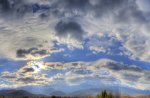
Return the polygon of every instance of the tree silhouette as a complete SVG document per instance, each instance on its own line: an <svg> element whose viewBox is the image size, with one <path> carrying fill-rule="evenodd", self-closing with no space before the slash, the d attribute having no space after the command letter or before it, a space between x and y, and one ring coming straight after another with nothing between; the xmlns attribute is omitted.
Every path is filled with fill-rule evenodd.
<svg viewBox="0 0 150 98"><path fill-rule="evenodd" d="M107 91L105 90L103 91L95 96L97 97L95 98L115 98L113 94L111 93L107 93Z"/></svg>

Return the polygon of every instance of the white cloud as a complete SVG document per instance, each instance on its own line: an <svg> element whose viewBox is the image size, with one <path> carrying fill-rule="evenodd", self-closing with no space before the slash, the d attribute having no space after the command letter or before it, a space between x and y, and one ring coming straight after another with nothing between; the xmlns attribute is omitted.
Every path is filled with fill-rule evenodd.
<svg viewBox="0 0 150 98"><path fill-rule="evenodd" d="M150 41L148 36L144 36L137 33L136 35L134 34L135 35L130 35L124 45L125 49L126 49L130 52L132 57L135 58L137 58L144 61L148 61L149 63L150 57L150 49L149 51L150 45L149 47Z"/></svg>
<svg viewBox="0 0 150 98"><path fill-rule="evenodd" d="M128 55L132 58L137 59L144 61L150 61L149 46L150 41L149 26L150 26L149 19L149 15L140 9L144 9L142 5L138 3L140 1L130 0L123 1L119 0L112 1L110 0L106 1L102 0L95 0L93 1L89 0L85 1L81 0L74 2L76 3L71 3L70 0L62 0L61 2L58 0L37 0L39 1L33 0L22 0L17 3L16 2L14 8L9 1L7 4L9 8L3 9L7 7L2 2L0 11L3 13L0 17L0 45L1 43L0 55L5 58L18 59L24 59L28 58L28 55L39 56L43 57L48 56L55 52L59 52L60 49L55 48L55 43L60 44L65 44L68 48L72 49L77 48L83 49L84 47L85 40L88 39L87 45L89 49L95 52L105 52L111 54L115 54L113 48L118 47L121 52ZM21 49L26 51L25 52L28 54L22 57L17 57L17 51ZM36 2L38 9L35 8L36 12L33 12L33 7ZM33 51L28 51L32 48L38 48ZM146 42L141 45L140 40ZM109 39L105 38L106 36L110 37ZM13 17L9 17L11 13ZM120 42L120 46L116 44ZM94 35L97 38L93 38ZM41 56L41 51L43 51Z"/></svg>
<svg viewBox="0 0 150 98"><path fill-rule="evenodd" d="M127 65L115 62L115 61L110 60L106 59L102 59L95 62L87 63L81 63L82 67L78 68L75 68L66 73L66 74L65 78L67 83L71 85L78 85L83 83L85 84L89 82L87 81L92 81L91 83L92 85L92 82L97 81L97 83L99 83L107 85L117 85L129 87L139 89L145 90L149 90L149 85L148 81L150 80L148 77L149 77L149 71L144 70L134 65Z"/></svg>
<svg viewBox="0 0 150 98"><path fill-rule="evenodd" d="M127 65L120 63L107 59L103 59L93 62L74 62L66 63L54 62L50 62L42 63L44 67L37 72L34 71L36 71L35 69L31 70L29 69L33 68L33 65L28 65L24 67L23 67L16 72L13 73L9 72L5 72L1 73L0 79L4 81L1 84L1 88L3 84L4 85L7 86L11 85L11 87L16 87L31 85L57 85L57 83L63 83L67 86L79 85L86 84L94 85L93 82L95 83L95 82L99 84L100 85L104 84L105 85L115 85L129 87L137 89L145 90L149 90L150 73L148 70L144 70L134 65ZM8 82L9 84L6 83Z"/></svg>
<svg viewBox="0 0 150 98"><path fill-rule="evenodd" d="M38 15L30 14L32 15L25 16L24 18L16 20L11 20L7 21L6 19L1 18L0 21L1 26L0 27L0 45L1 43L0 55L3 57L13 59L26 59L30 58L30 54L31 55L36 58L40 58L51 55L52 53L57 52L63 51L62 49L58 49L54 47L55 35L54 35L52 30L51 29L51 23L54 23L55 25L55 19L53 18L49 18L54 21L41 21L38 17ZM38 49L34 51L35 55L32 55L30 52L24 55L26 56L23 57L17 57L17 51L21 49L27 51L31 49L32 48L36 48ZM38 53L42 51L46 51L45 52L42 56Z"/></svg>

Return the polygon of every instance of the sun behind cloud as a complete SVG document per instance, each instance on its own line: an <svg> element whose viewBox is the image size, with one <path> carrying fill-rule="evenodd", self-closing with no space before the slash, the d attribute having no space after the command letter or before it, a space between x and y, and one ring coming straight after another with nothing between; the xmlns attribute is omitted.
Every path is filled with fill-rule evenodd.
<svg viewBox="0 0 150 98"><path fill-rule="evenodd" d="M28 74L29 75L36 74L42 70L45 70L46 68L45 63L41 61L36 60L32 60L32 61L27 62L27 64L23 67L18 70L19 73Z"/></svg>

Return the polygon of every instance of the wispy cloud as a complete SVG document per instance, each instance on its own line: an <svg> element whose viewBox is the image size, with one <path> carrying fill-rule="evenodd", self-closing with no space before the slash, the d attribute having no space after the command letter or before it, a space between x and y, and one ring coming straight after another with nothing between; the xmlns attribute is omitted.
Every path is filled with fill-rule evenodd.
<svg viewBox="0 0 150 98"><path fill-rule="evenodd" d="M149 83L150 77L149 79L150 72L146 70L144 70L134 65L127 65L120 63L107 59L103 59L93 62L76 62L64 63L54 62L56 63L48 62L42 64L44 65L40 65L36 64L38 66L44 66L46 67L39 69L41 70L37 72L35 68L34 70L34 65L28 65L24 67L23 67L16 72L13 73L9 72L5 72L1 73L0 79L4 81L5 82L0 84L2 88L11 86L12 87L18 87L32 85L49 85L54 86L59 84L60 82L67 86L79 85L86 84L94 85L93 83L103 84L108 86L112 86L117 85L121 87L122 86L134 88L144 90L149 90L150 86Z"/></svg>

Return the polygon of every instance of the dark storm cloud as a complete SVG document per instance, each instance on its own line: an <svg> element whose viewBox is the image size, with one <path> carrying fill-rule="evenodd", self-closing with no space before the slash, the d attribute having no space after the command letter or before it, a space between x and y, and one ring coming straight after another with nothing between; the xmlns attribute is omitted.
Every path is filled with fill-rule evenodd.
<svg viewBox="0 0 150 98"><path fill-rule="evenodd" d="M22 78L18 78L17 81L22 81L24 83L30 83L36 81L34 78L30 77L24 77Z"/></svg>
<svg viewBox="0 0 150 98"><path fill-rule="evenodd" d="M36 71L32 68L24 68L22 72L23 73L27 73L30 72L28 73L33 72Z"/></svg>
<svg viewBox="0 0 150 98"><path fill-rule="evenodd" d="M141 11L139 11L139 9L135 1L135 0L95 0L58 0L50 1L49 0L50 4L39 4L42 2L30 3L25 0L0 0L0 9L2 13L15 13L15 15L22 16L26 13L34 12L33 13L40 11L38 10L41 10L41 14L38 16L42 18L46 18L52 15L56 16L57 17L66 17L67 14L71 15L71 17L75 18L76 15L79 15L80 17L84 17L84 15L91 14L98 18L99 18L102 16L107 15L105 16L113 15L115 21L118 22L129 22L132 20L136 21L137 22L146 22L146 19Z"/></svg>
<svg viewBox="0 0 150 98"><path fill-rule="evenodd" d="M6 11L7 11L11 9L10 6L9 1L7 0L0 0L0 6L1 10Z"/></svg>
<svg viewBox="0 0 150 98"><path fill-rule="evenodd" d="M102 16L107 13L107 14L110 13L114 13L112 12L119 8L124 4L127 4L125 3L129 0L94 0L97 2L92 6L93 8L93 12L94 10L95 14L97 17Z"/></svg>
<svg viewBox="0 0 150 98"><path fill-rule="evenodd" d="M33 76L31 77L30 75L29 77L19 77L16 79L17 82L20 82L24 84L30 84L31 83L33 85L33 84L39 85L39 84L42 85L42 84L44 85L48 80L45 80L44 78L38 77L38 78ZM32 83L33 83L33 84Z"/></svg>
<svg viewBox="0 0 150 98"><path fill-rule="evenodd" d="M127 0L129 1L122 6L124 7L116 8L120 10L118 10L118 14L115 13L114 16L114 20L115 18L116 22L120 23L119 22L127 23L131 22L138 23L146 23L147 21L147 20L142 11L140 11L136 3L134 2L130 2L133 0Z"/></svg>
<svg viewBox="0 0 150 98"><path fill-rule="evenodd" d="M91 5L89 0L57 0L57 2L53 3L58 7L63 8L67 11L73 11L74 9L83 11L87 11L87 9L89 9Z"/></svg>
<svg viewBox="0 0 150 98"><path fill-rule="evenodd" d="M105 16L107 17L112 15L114 18L115 22L120 23L118 22L123 22L127 23L131 21L138 22L143 22L143 23L147 21L142 11L140 11L137 5L135 0L60 0L62 1L57 0L59 1L55 4L58 9L64 9L63 13L65 14L68 13L72 14L72 18L73 17L77 15L78 15L82 17L85 15L89 14L93 14L95 17L100 18L103 16L105 17ZM78 13L74 13L75 9L77 12Z"/></svg>
<svg viewBox="0 0 150 98"><path fill-rule="evenodd" d="M141 72L143 70L139 67L135 66L131 65L133 66L130 65L130 66L127 65L114 62L110 62L105 66L108 68L115 71L127 70L130 71Z"/></svg>
<svg viewBox="0 0 150 98"><path fill-rule="evenodd" d="M140 11L137 5L135 0L91 0L91 1L88 6L90 8L85 10L89 10L85 12L92 13L88 11L90 11L94 12L95 16L95 17L100 18L101 16L105 16L107 17L112 15L116 23L122 22L127 23L131 21L133 21L137 23L137 22L142 23L140 22L145 23L147 21L142 11ZM92 5L92 2L96 2L94 3ZM85 0L85 4L86 2L86 0Z"/></svg>
<svg viewBox="0 0 150 98"><path fill-rule="evenodd" d="M146 21L145 17L144 17L142 12L140 11L139 10L135 2L135 0L95 0L56 0L50 1L49 0L50 4L39 4L42 2L30 3L25 0L0 0L0 9L2 13L15 13L15 15L23 16L26 13L32 12L34 13L39 11L40 9L41 11L40 17L42 18L46 18L49 16L53 15L57 17L66 17L66 13L68 16L68 14L72 16L70 17L74 17L77 15L84 17L84 15L91 14L95 15L96 17L100 17L105 15L108 16L111 14L113 15L117 23L121 21L126 22L126 19L129 23L130 19L134 18L135 21L141 21L139 22Z"/></svg>
<svg viewBox="0 0 150 98"><path fill-rule="evenodd" d="M25 13L33 11L32 10L32 5L25 2L25 0L0 0L0 13L1 11L2 15L7 16L9 14L15 14L17 16L23 16Z"/></svg>
<svg viewBox="0 0 150 98"><path fill-rule="evenodd" d="M83 17L83 15L87 15L87 14L91 12L89 11L95 11L95 9L96 11L95 6L92 5L90 1L91 0L56 0L52 3L50 13L51 13L56 16L59 17L67 17L68 15L72 17L74 17L78 16Z"/></svg>
<svg viewBox="0 0 150 98"><path fill-rule="evenodd" d="M47 54L48 54L47 50L35 48L31 48L29 49L21 49L17 50L16 54L18 58L19 57L22 58L27 56L28 55L33 55L34 56L38 55L43 56Z"/></svg>
<svg viewBox="0 0 150 98"><path fill-rule="evenodd" d="M80 12L86 14L88 14L86 13L93 14L90 12L94 12L95 15L100 16L109 12L109 13L113 13L114 11L119 10L119 9L125 7L123 6L128 5L132 2L132 3L136 3L131 1L135 1L133 0L112 0L114 1L110 0L57 0L51 5L53 9L61 9L65 10L63 11L64 15L65 13L69 13L74 14L73 10L74 11ZM60 10L59 12L61 13Z"/></svg>
<svg viewBox="0 0 150 98"><path fill-rule="evenodd" d="M79 24L74 21L60 21L60 23L59 21L55 27L56 32L56 36L57 35L61 37L67 37L67 35L69 35L73 38L80 40L82 40L82 36L84 32L84 31L80 25L81 24Z"/></svg>
<svg viewBox="0 0 150 98"><path fill-rule="evenodd" d="M21 77L16 80L17 81L25 83L30 83L40 81L44 81L44 80L39 78L39 79L32 77L22 77L21 79Z"/></svg>
<svg viewBox="0 0 150 98"><path fill-rule="evenodd" d="M64 13L68 13L70 10L70 13L74 14L73 11L75 10L79 12L81 12L85 14L86 13L91 13L91 11L95 13L95 15L103 15L103 14L108 12L108 11L112 13L112 12L110 11L115 10L123 5L126 5L128 2L128 0L112 0L114 1L110 0L56 0L56 2L54 2L53 6L55 6L55 7L60 9L64 9Z"/></svg>

